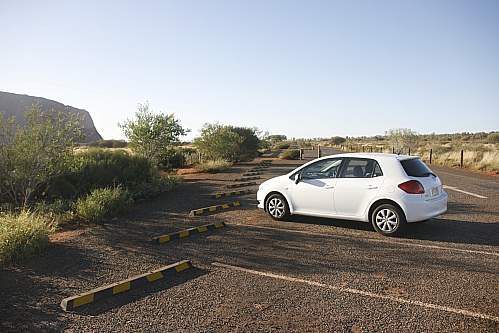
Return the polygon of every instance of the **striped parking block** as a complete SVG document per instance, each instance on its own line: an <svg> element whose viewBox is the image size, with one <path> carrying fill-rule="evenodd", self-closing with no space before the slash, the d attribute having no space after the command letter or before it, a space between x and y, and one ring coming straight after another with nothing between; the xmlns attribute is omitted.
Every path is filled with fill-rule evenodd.
<svg viewBox="0 0 499 333"><path fill-rule="evenodd" d="M244 173L243 176L253 176L262 175L265 173L263 172L247 172L249 173Z"/></svg>
<svg viewBox="0 0 499 333"><path fill-rule="evenodd" d="M266 171L267 168L259 167L255 167L250 169L249 168L248 172L255 172Z"/></svg>
<svg viewBox="0 0 499 333"><path fill-rule="evenodd" d="M249 189L244 189L246 190L235 191L231 192L223 193L214 194L212 197L216 199L224 197L226 197L234 195L242 195L247 194L251 192Z"/></svg>
<svg viewBox="0 0 499 333"><path fill-rule="evenodd" d="M213 206L199 209L193 210L190 211L189 216L195 216L203 214L208 213L214 212L221 209L227 209L231 207L237 207L241 205L240 202L236 202L232 203L228 203L220 205Z"/></svg>
<svg viewBox="0 0 499 333"><path fill-rule="evenodd" d="M81 306L101 300L105 299L125 291L138 288L165 277L173 275L193 267L189 260L184 260L168 266L163 267L157 270L153 271L116 283L101 287L79 295L63 299L60 305L64 311L69 311Z"/></svg>
<svg viewBox="0 0 499 333"><path fill-rule="evenodd" d="M205 232L209 230L212 230L220 228L225 227L225 223L224 222L221 222L217 223L189 229L161 236L153 237L152 242L158 244L171 241L171 240L178 239L192 235Z"/></svg>
<svg viewBox="0 0 499 333"><path fill-rule="evenodd" d="M247 186L256 185L256 182L247 182L247 183L231 184L227 185L227 189L228 188L242 187Z"/></svg>
<svg viewBox="0 0 499 333"><path fill-rule="evenodd" d="M233 180L235 181L244 181L253 180L260 179L262 178L258 176L252 176L254 177L249 177L237 178ZM245 176L247 176L247 174L242 175Z"/></svg>

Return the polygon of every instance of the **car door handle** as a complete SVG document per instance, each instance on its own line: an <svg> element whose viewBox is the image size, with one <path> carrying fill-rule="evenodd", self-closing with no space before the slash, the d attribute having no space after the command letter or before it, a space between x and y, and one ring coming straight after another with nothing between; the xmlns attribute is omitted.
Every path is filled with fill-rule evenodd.
<svg viewBox="0 0 499 333"><path fill-rule="evenodd" d="M334 189L334 186L326 186L325 189Z"/></svg>
<svg viewBox="0 0 499 333"><path fill-rule="evenodd" d="M366 188L369 190L374 189L378 189L378 186L374 186L368 185Z"/></svg>

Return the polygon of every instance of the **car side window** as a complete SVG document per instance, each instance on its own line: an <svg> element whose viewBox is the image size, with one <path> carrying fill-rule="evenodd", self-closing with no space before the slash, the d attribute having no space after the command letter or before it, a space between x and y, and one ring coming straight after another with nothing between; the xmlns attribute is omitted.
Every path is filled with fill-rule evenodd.
<svg viewBox="0 0 499 333"><path fill-rule="evenodd" d="M377 177L382 176L382 172L380 167L378 163L374 160L370 159L348 159L346 162L341 175L342 178L366 178Z"/></svg>
<svg viewBox="0 0 499 333"><path fill-rule="evenodd" d="M302 179L312 179L329 178L333 178L337 177L338 173L341 163L342 159L334 158L326 159L318 161L308 166L301 170L301 175Z"/></svg>

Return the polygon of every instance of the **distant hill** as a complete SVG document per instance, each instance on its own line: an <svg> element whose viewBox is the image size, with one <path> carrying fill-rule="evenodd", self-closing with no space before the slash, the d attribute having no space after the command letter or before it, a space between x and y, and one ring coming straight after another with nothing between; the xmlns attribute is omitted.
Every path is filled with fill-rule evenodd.
<svg viewBox="0 0 499 333"><path fill-rule="evenodd" d="M88 111L64 105L55 101L50 100L43 98L4 92L0 92L0 111L4 111L8 120L14 115L16 118L16 123L21 126L25 125L24 116L24 111L33 104L39 103L44 111L48 111L52 109L59 110L68 109L72 112L85 116L82 124L84 127L83 131L87 136L85 142L91 142L101 140L103 139L96 129L92 119Z"/></svg>

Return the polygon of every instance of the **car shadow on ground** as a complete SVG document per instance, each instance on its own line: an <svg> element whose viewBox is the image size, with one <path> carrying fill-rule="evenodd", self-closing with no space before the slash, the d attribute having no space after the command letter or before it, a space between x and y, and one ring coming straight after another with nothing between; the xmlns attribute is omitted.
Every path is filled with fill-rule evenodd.
<svg viewBox="0 0 499 333"><path fill-rule="evenodd" d="M466 222L447 219L435 218L423 223L413 223L407 224L405 230L393 238L406 239L414 239L440 242L494 246L499 246L499 224L495 223L473 222ZM293 222L307 224L313 224L336 227L347 229L364 231L376 233L370 223L351 221L346 220L299 216L298 215L289 217L288 221Z"/></svg>
<svg viewBox="0 0 499 333"><path fill-rule="evenodd" d="M328 226L339 227L347 229L357 230L361 230L375 232L371 225L369 223L354 221L335 219L315 217L304 216L296 215L291 215L286 221L305 224L312 224Z"/></svg>
<svg viewBox="0 0 499 333"><path fill-rule="evenodd" d="M423 223L419 223L409 224L407 230L398 237L402 238L415 239L433 241L453 243L470 244L492 246L499 246L499 224L495 223L473 222L467 222L445 219L435 218Z"/></svg>

